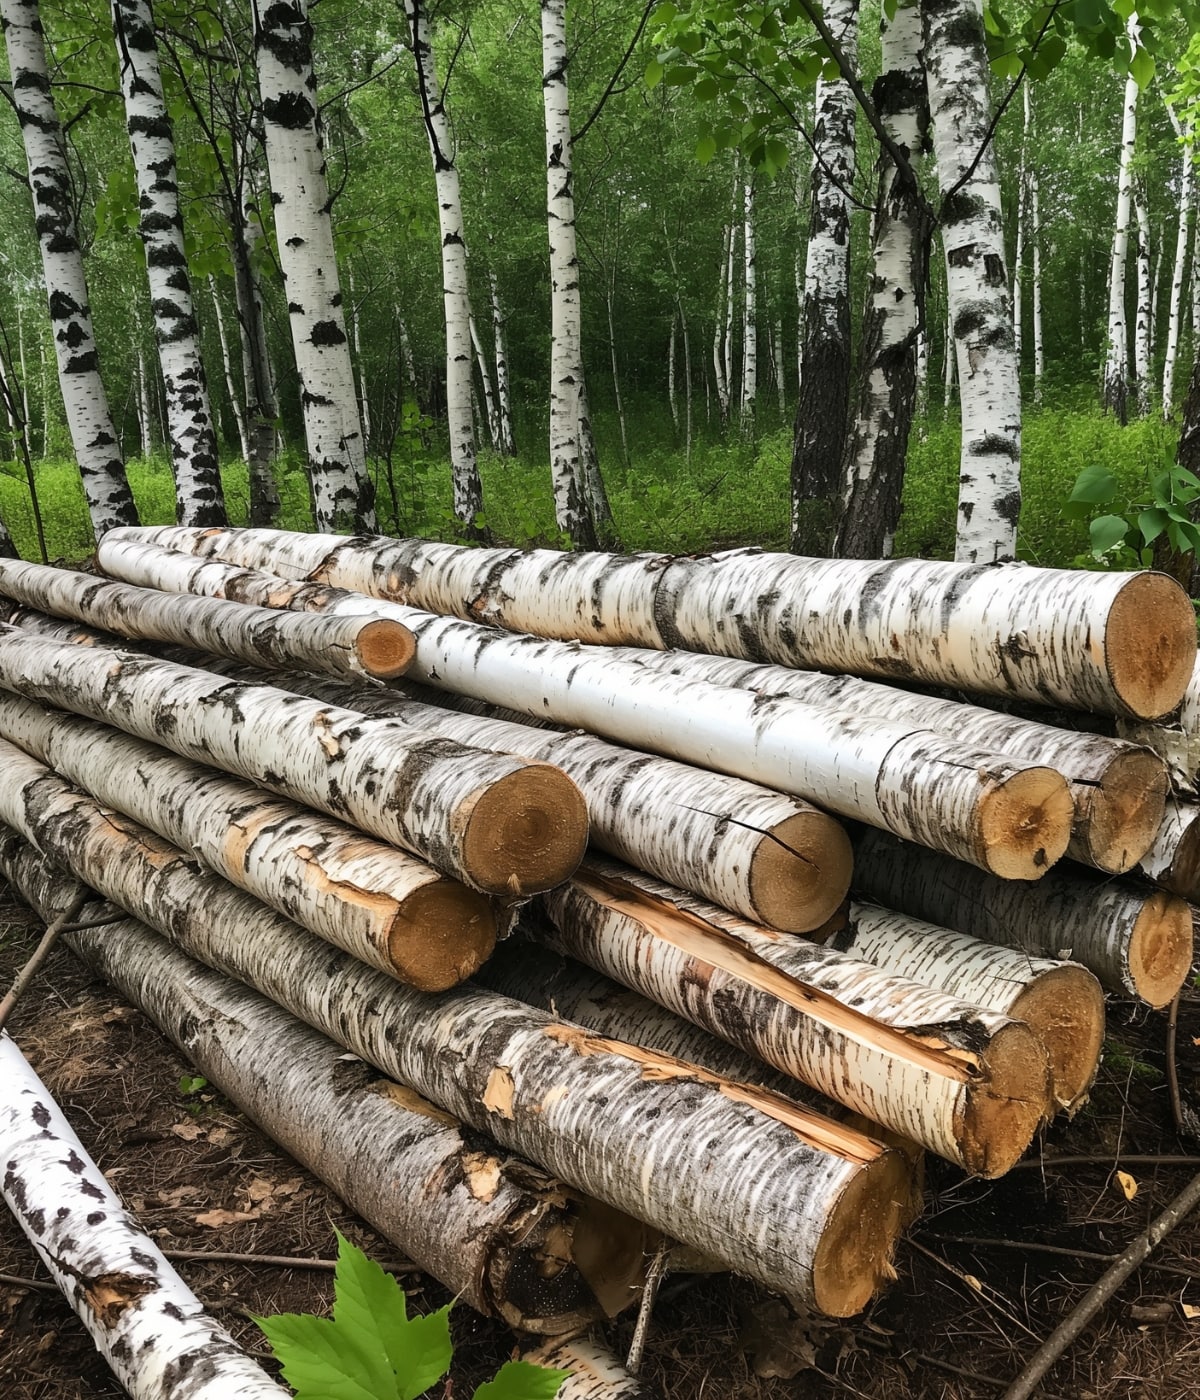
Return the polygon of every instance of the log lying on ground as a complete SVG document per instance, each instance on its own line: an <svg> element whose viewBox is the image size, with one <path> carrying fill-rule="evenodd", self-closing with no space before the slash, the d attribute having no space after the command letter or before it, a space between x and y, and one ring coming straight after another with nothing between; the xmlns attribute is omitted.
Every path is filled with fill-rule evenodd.
<svg viewBox="0 0 1200 1400"><path fill-rule="evenodd" d="M773 695L785 695L891 721L917 724L962 742L997 750L1056 769L1070 782L1075 811L1069 856L1107 872L1119 874L1132 868L1149 849L1161 822L1168 786L1165 763L1152 750L1099 735L1081 733L1004 714L982 707L915 693L851 676L836 676L683 651L653 652L619 647L614 654L655 671Z"/></svg>
<svg viewBox="0 0 1200 1400"><path fill-rule="evenodd" d="M1037 958L871 904L851 902L844 927L832 935L829 946L887 971L1026 1023L1044 1046L1050 1066L1052 1097L1058 1108L1071 1113L1082 1103L1098 1071L1105 1029L1104 994L1096 977L1080 964Z"/></svg>
<svg viewBox="0 0 1200 1400"><path fill-rule="evenodd" d="M360 537L331 545L328 537L261 530L206 531L169 527L112 531L109 538L140 540L298 578L308 578L515 630L564 639L700 651L833 671L909 679L1148 719L1166 716L1181 702L1196 658L1195 615L1183 589L1162 573L1106 574L1011 565L988 567L912 559L876 561L814 559L744 550L693 558L468 549L423 541Z"/></svg>
<svg viewBox="0 0 1200 1400"><path fill-rule="evenodd" d="M588 1194L753 1277L833 1316L859 1311L885 1279L909 1191L910 1165L903 1156L853 1130L759 1089L728 1081L691 1065L595 1035L469 985L434 996L413 990L323 943L130 825L118 829L89 798L59 794L59 801L17 814L19 833L108 898L211 966L252 986L374 1066ZM60 781L47 773L44 793Z"/></svg>
<svg viewBox="0 0 1200 1400"><path fill-rule="evenodd" d="M199 1070L266 1132L411 1259L478 1310L528 1332L556 1335L634 1301L644 1272L648 1233L637 1223L505 1153L412 1091L359 1063L348 1063L341 1047L250 989L194 961L141 923L130 921L67 936L75 952L155 1021ZM51 916L68 878L14 834L0 835L0 869L44 919Z"/></svg>
<svg viewBox="0 0 1200 1400"><path fill-rule="evenodd" d="M1200 803L1172 800L1168 802L1155 841L1140 863L1140 872L1164 888L1194 903L1200 903Z"/></svg>
<svg viewBox="0 0 1200 1400"><path fill-rule="evenodd" d="M0 1034L0 1160L4 1166L0 1191L42 1262L126 1391L136 1400L281 1400L288 1393L236 1346L229 1334L212 1319L155 1244L130 1215L79 1140L50 1094L7 1034Z"/></svg>
<svg viewBox="0 0 1200 1400"><path fill-rule="evenodd" d="M431 737L395 721L375 721L272 688L240 685L213 675L125 651L75 646L0 628L0 688L97 719L191 759L210 764L351 823L418 856L446 874L487 893L518 896L554 886L576 868L586 842L586 805L572 781L552 765L528 763Z"/></svg>
<svg viewBox="0 0 1200 1400"><path fill-rule="evenodd" d="M994 879L965 865L875 832L865 832L856 843L855 886L861 897L987 941L1048 958L1070 958L1088 968L1107 989L1141 999L1154 1008L1166 1005L1179 989L1191 966L1193 947L1192 922L1187 904L1180 898L1132 880L1104 880L1082 870L1055 870L1034 889Z"/></svg>
<svg viewBox="0 0 1200 1400"><path fill-rule="evenodd" d="M441 990L461 982L484 962L496 943L498 918L491 899L439 874L426 865L335 820L284 800L271 798L252 785L223 775L95 722L0 692L0 735L107 806L131 818L179 848L192 852L213 871L347 952L423 990Z"/></svg>
<svg viewBox="0 0 1200 1400"><path fill-rule="evenodd" d="M1023 1155L1049 1108L1049 1079L1044 1052L1034 1034L1019 1022L898 978L834 950L741 922L704 903L621 866L589 860L570 881L540 901L555 931L541 935L556 950L576 958L856 1111L972 1172L989 1177L1002 1175Z"/></svg>
<svg viewBox="0 0 1200 1400"><path fill-rule="evenodd" d="M554 1400L648 1400L651 1393L637 1378L629 1373L610 1349L584 1335L564 1341L552 1341L524 1354L523 1360L540 1366L570 1372Z"/></svg>
<svg viewBox="0 0 1200 1400"><path fill-rule="evenodd" d="M85 646L116 646L121 644L121 639L114 634L94 628L77 625L49 615L36 609L28 608L0 596L0 623L47 638Z"/></svg>
<svg viewBox="0 0 1200 1400"><path fill-rule="evenodd" d="M69 570L21 561L0 560L0 592L24 605L137 640L157 641L196 647L266 667L284 669L295 667L343 676L392 678L405 672L415 653L415 642L404 625L388 618L359 619L326 617L302 618L265 609L236 607L220 599L166 596L154 589L144 589Z"/></svg>

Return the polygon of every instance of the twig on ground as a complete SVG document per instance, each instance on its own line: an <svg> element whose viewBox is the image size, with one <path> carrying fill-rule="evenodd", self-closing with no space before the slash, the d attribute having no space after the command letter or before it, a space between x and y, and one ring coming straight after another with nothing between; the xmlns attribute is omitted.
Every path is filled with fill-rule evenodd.
<svg viewBox="0 0 1200 1400"><path fill-rule="evenodd" d="M278 1255L197 1250L167 1250L162 1251L166 1258L175 1262L208 1262L332 1272L336 1269L336 1260L313 1257L297 1257ZM382 1266L385 1272L395 1274L417 1271L417 1266L406 1260L398 1260Z"/></svg>
<svg viewBox="0 0 1200 1400"><path fill-rule="evenodd" d="M1172 1166L1200 1168L1200 1155L1118 1154L1107 1154L1069 1155L1045 1158L1032 1158L1016 1163L1011 1170L1054 1169L1085 1165L1103 1165L1109 1168L1119 1165L1144 1166Z"/></svg>
<svg viewBox="0 0 1200 1400"><path fill-rule="evenodd" d="M1179 1004L1179 995L1177 992L1170 1005L1168 1014L1165 1051L1167 1081L1173 1119L1177 1135L1183 1137L1187 1135L1187 1130L1180 1093L1176 1057L1176 1045Z"/></svg>
<svg viewBox="0 0 1200 1400"><path fill-rule="evenodd" d="M64 911L46 929L35 951L18 972L9 990L0 1002L0 1032L4 1029L14 1007L48 958L59 938L74 921L84 906L96 898L94 892L86 888L81 888Z"/></svg>
<svg viewBox="0 0 1200 1400"><path fill-rule="evenodd" d="M981 1248L1009 1249L1068 1257L1076 1259L1110 1263L1114 1262L1121 1256L1108 1252L1094 1251L1021 1240L998 1238L932 1234L928 1236L941 1242ZM1187 1278L1197 1278L1198 1269L1186 1266L1145 1260L1147 1268Z"/></svg>
<svg viewBox="0 0 1200 1400"><path fill-rule="evenodd" d="M1037 1336L1001 1300L997 1290L989 1288L980 1281L964 1273L935 1252L922 1245L915 1239L910 1237L907 1243L961 1281L974 1295L1026 1332L1031 1336Z"/></svg>
<svg viewBox="0 0 1200 1400"><path fill-rule="evenodd" d="M57 1285L51 1282L4 1273L0 1273L0 1285L5 1285L52 1293L59 1292Z"/></svg>
<svg viewBox="0 0 1200 1400"><path fill-rule="evenodd" d="M671 1247L671 1242L664 1237L655 1252L648 1269L640 1303L638 1316L626 1361L626 1370L635 1377L640 1371L652 1313L659 1288L667 1270Z"/></svg>

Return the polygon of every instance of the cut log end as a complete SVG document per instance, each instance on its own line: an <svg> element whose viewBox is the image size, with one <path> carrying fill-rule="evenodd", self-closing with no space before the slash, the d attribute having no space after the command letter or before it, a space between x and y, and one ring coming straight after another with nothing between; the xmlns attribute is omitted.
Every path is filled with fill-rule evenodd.
<svg viewBox="0 0 1200 1400"><path fill-rule="evenodd" d="M448 878L430 881L404 899L388 934L388 958L398 978L421 991L439 992L457 985L479 969L494 950L498 929L497 913L490 898Z"/></svg>
<svg viewBox="0 0 1200 1400"><path fill-rule="evenodd" d="M992 1037L987 1052L985 1077L966 1092L959 1137L965 1169L987 1179L1000 1177L1016 1164L1051 1111L1051 1080L1047 1053L1035 1032L1023 1023L1011 1022Z"/></svg>
<svg viewBox="0 0 1200 1400"><path fill-rule="evenodd" d="M750 896L759 919L764 924L787 932L808 933L826 923L847 894L854 860L849 837L840 823L818 811L801 811L772 827L753 855L749 875Z"/></svg>
<svg viewBox="0 0 1200 1400"><path fill-rule="evenodd" d="M1161 759L1148 749L1121 752L1106 768L1097 787L1091 790L1082 832L1090 862L1108 873L1123 873L1136 865L1151 847L1162 822L1168 790L1167 769Z"/></svg>
<svg viewBox="0 0 1200 1400"><path fill-rule="evenodd" d="M1200 817L1190 821L1184 829L1173 854L1169 870L1157 877L1157 884L1195 904L1200 904Z"/></svg>
<svg viewBox="0 0 1200 1400"><path fill-rule="evenodd" d="M1165 1007L1174 997L1188 975L1193 959L1193 928L1191 912L1185 900L1164 892L1155 892L1147 900L1135 923L1129 942L1128 971L1134 993L1153 1008Z"/></svg>
<svg viewBox="0 0 1200 1400"><path fill-rule="evenodd" d="M1065 853L1070 838L1075 809L1069 786L1059 773L1045 766L1022 769L998 783L982 796L979 807L979 830L985 867L1000 878L1029 881L1040 879Z"/></svg>
<svg viewBox="0 0 1200 1400"><path fill-rule="evenodd" d="M469 818L463 842L463 861L473 883L482 891L516 898L550 889L568 879L583 858L588 836L588 816L585 800L573 781L561 770L549 764L528 764L493 783L477 800Z"/></svg>
<svg viewBox="0 0 1200 1400"><path fill-rule="evenodd" d="M813 1266L813 1290L816 1306L829 1317L849 1317L859 1313L882 1287L896 1277L891 1261L896 1241L911 1218L913 1167L903 1152L887 1150L860 1168L834 1203L817 1246Z"/></svg>
<svg viewBox="0 0 1200 1400"><path fill-rule="evenodd" d="M1160 719L1180 705L1196 661L1196 621L1194 607L1181 586L1164 573L1143 572L1131 575L1110 608L1104 639L1105 666L1115 694L1130 715L1147 720Z"/></svg>
<svg viewBox="0 0 1200 1400"><path fill-rule="evenodd" d="M1103 991L1095 977L1081 967L1065 964L1038 977L1016 1000L1009 1009L1009 1015L1029 1026L1043 1043L1049 1061L1053 1107L1067 1113L1073 1112L1084 1098L1096 1075L1103 1044L1105 1019Z"/></svg>
<svg viewBox="0 0 1200 1400"><path fill-rule="evenodd" d="M360 628L355 639L355 650L358 662L368 675L384 680L397 678L405 673L412 664L416 653L416 642L413 633L403 624L390 619L373 619Z"/></svg>

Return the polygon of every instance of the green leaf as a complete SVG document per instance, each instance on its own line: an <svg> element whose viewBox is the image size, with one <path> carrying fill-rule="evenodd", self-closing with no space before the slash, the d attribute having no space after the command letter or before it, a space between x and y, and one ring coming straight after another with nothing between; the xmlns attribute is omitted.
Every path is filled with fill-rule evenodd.
<svg viewBox="0 0 1200 1400"><path fill-rule="evenodd" d="M289 1314L266 1318L255 1318L283 1369L284 1378L296 1392L296 1400L392 1400L392 1396L378 1387L387 1379L348 1335L331 1319Z"/></svg>
<svg viewBox="0 0 1200 1400"><path fill-rule="evenodd" d="M718 150L716 138L709 132L700 137L697 143L695 152L696 158L702 165L707 165L712 159Z"/></svg>
<svg viewBox="0 0 1200 1400"><path fill-rule="evenodd" d="M1149 546L1166 530L1171 522L1171 518L1167 511L1159 508L1140 511L1137 520L1137 524L1140 531L1145 545Z"/></svg>
<svg viewBox="0 0 1200 1400"><path fill-rule="evenodd" d="M1093 555L1098 559L1124 543L1129 531L1129 524L1122 516L1106 515L1098 518L1092 522L1089 530Z"/></svg>
<svg viewBox="0 0 1200 1400"><path fill-rule="evenodd" d="M1128 70L1138 86L1139 90L1145 90L1153 79L1156 66L1154 56L1144 47L1139 47L1134 53Z"/></svg>
<svg viewBox="0 0 1200 1400"><path fill-rule="evenodd" d="M1108 469L1097 463L1087 467L1080 473L1068 498L1069 502L1093 505L1106 504L1115 498L1118 488L1118 481L1114 474Z"/></svg>
<svg viewBox="0 0 1200 1400"><path fill-rule="evenodd" d="M663 78L664 72L663 66L655 59L651 59L646 67L644 76L647 87L652 89L659 85Z"/></svg>
<svg viewBox="0 0 1200 1400"><path fill-rule="evenodd" d="M570 1372L545 1368L525 1362L505 1362L494 1379L479 1386L474 1393L473 1400L553 1400Z"/></svg>

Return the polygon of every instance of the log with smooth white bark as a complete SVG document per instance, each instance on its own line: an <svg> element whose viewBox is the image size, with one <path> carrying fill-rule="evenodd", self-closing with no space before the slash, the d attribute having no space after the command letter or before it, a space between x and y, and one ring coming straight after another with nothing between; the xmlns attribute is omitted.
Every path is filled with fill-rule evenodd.
<svg viewBox="0 0 1200 1400"><path fill-rule="evenodd" d="M612 1041L469 985L433 996L410 988L326 945L130 824L119 826L95 803L47 773L31 801L10 803L0 815L51 859L208 965L249 984L368 1062L597 1199L783 1292L839 1317L859 1311L890 1272L888 1260L900 1226L911 1167L903 1156L851 1129L752 1086L741 1085L665 1056Z"/></svg>
<svg viewBox="0 0 1200 1400"><path fill-rule="evenodd" d="M836 950L751 925L630 869L607 862L587 861L569 882L543 897L542 906L556 930L536 935L556 950L573 956L852 1109L974 1173L993 1178L1008 1170L1023 1154L1049 1107L1050 1086L1045 1054L1030 1029L1001 1015L895 976Z"/></svg>
<svg viewBox="0 0 1200 1400"><path fill-rule="evenodd" d="M208 1314L153 1241L134 1220L84 1147L50 1094L7 1033L0 1036L0 1160L5 1164L0 1191L47 1271L86 1328L103 1357L133 1400L281 1400L288 1393L263 1371Z"/></svg>
<svg viewBox="0 0 1200 1400"><path fill-rule="evenodd" d="M0 628L0 687L101 721L187 757L219 768L334 816L405 849L473 888L514 897L556 885L578 865L586 840L586 806L576 787L560 770L439 740L394 721L377 721L265 686L245 686L199 671L129 652L59 642Z"/></svg>
<svg viewBox="0 0 1200 1400"><path fill-rule="evenodd" d="M1181 701L1196 659L1195 615L1183 589L1163 574L1041 569L1024 565L994 567L913 559L877 561L819 559L737 550L698 558L469 549L424 541L361 537L331 545L327 536L260 530L199 531L185 527L125 528L111 533L302 579L308 578L495 625L557 638L710 652L782 664L929 683L1153 720L1169 714Z"/></svg>
<svg viewBox="0 0 1200 1400"><path fill-rule="evenodd" d="M1179 989L1191 966L1193 949L1192 919L1183 899L1132 879L1105 880L1080 869L1054 871L1035 888L1000 881L968 866L879 833L865 832L856 842L855 889L863 898L984 940L1046 958L1069 958L1086 966L1108 990L1141 999L1154 1008L1166 1005Z"/></svg>
<svg viewBox="0 0 1200 1400"><path fill-rule="evenodd" d="M1097 978L1080 964L1034 957L871 904L857 901L850 903L844 927L836 930L828 946L899 976L1000 1013L1028 1025L1045 1048L1050 1067L1052 1099L1058 1108L1071 1113L1082 1103L1098 1071L1105 1030L1104 995Z"/></svg>
<svg viewBox="0 0 1200 1400"><path fill-rule="evenodd" d="M913 722L963 742L990 748L1054 768L1069 781L1075 811L1069 856L1110 873L1121 873L1132 868L1148 850L1161 823L1168 785L1164 762L1149 749L1103 736L1068 730L962 702L914 693L876 682L683 651L658 652L615 647L616 655L654 670L769 695L786 695L811 703L830 705L895 722Z"/></svg>
<svg viewBox="0 0 1200 1400"><path fill-rule="evenodd" d="M66 936L77 955L152 1019L202 1073L274 1139L414 1262L475 1308L530 1333L557 1334L633 1302L644 1271L645 1230L632 1219L571 1192L563 1183L499 1150L421 1096L359 1063L348 1063L342 1048L260 995L192 959L143 924L130 920ZM0 835L0 870L43 917L50 917L70 879L15 835Z"/></svg>
<svg viewBox="0 0 1200 1400"><path fill-rule="evenodd" d="M1173 799L1167 803L1162 823L1153 845L1140 862L1140 872L1160 886L1195 903L1200 903L1200 805L1194 802L1183 802Z"/></svg>
<svg viewBox="0 0 1200 1400"><path fill-rule="evenodd" d="M0 691L0 735L113 810L125 814L179 848L192 852L211 870L347 952L423 990L438 991L457 984L478 968L494 949L498 919L490 898L443 876L412 857L313 810L269 796L251 784L231 778L101 724Z"/></svg>
<svg viewBox="0 0 1200 1400"><path fill-rule="evenodd" d="M638 1378L629 1373L609 1348L584 1335L563 1341L553 1340L525 1353L521 1359L536 1365L569 1373L556 1395L555 1400L648 1400L651 1393Z"/></svg>
<svg viewBox="0 0 1200 1400"><path fill-rule="evenodd" d="M391 619L302 618L269 610L235 606L222 599L172 596L82 573L28 562L0 560L0 593L24 605L137 640L157 641L194 647L275 669L301 668L336 675L388 679L404 673L416 649L408 629Z"/></svg>

